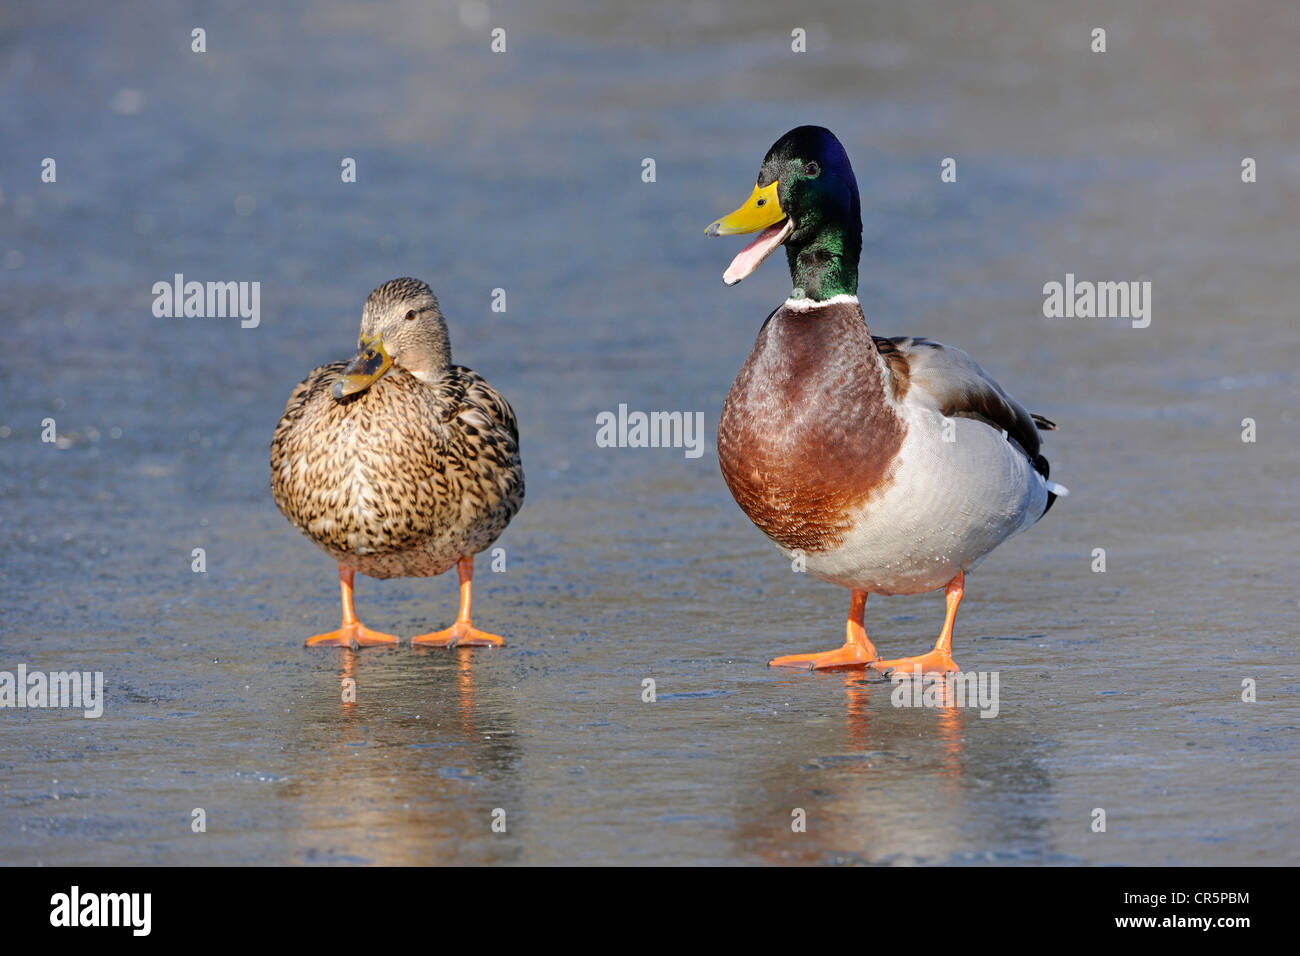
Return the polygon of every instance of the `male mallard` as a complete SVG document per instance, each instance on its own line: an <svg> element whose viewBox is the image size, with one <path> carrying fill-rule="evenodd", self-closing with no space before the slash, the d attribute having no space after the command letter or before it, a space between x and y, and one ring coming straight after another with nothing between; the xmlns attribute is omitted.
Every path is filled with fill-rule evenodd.
<svg viewBox="0 0 1300 956"><path fill-rule="evenodd" d="M365 301L358 352L352 360L317 367L291 394L271 444L272 493L280 512L339 563L343 613L341 629L307 639L307 646L359 646L397 643L398 637L365 628L354 615L352 585L355 571L377 578L438 575L456 564L460 578L460 609L455 623L448 629L412 638L414 645L503 645L503 638L472 628L470 617L473 555L491 546L518 510L525 494L515 415L506 400L476 372L452 364L447 328L431 288L420 280L399 277L375 289Z"/></svg>
<svg viewBox="0 0 1300 956"><path fill-rule="evenodd" d="M742 280L783 243L794 285L790 298L768 317L725 402L718 433L719 460L726 485L749 518L791 558L802 558L808 572L853 591L845 645L830 652L777 657L769 664L824 669L853 667L933 673L958 670L951 656L952 629L966 574L1003 540L1035 523L1066 489L1049 481L1038 433L1056 426L1027 412L964 352L920 337L872 337L856 297L861 231L859 192L848 157L838 139L825 128L804 126L787 133L767 152L751 197L740 209L709 226L709 236L763 232L732 261L723 278L729 286ZM946 590L947 616L934 650L921 656L881 661L863 626L867 593L916 594L941 588Z"/></svg>

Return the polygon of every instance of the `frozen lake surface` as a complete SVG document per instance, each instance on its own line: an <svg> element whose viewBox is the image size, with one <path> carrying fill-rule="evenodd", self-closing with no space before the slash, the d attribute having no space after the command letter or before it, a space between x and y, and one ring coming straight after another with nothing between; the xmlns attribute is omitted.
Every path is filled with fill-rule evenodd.
<svg viewBox="0 0 1300 956"><path fill-rule="evenodd" d="M1024 0L960 8L929 1L871 13L781 4L411 3L371 11L348 3L233 4L200 21L140 2L92 11L62 2L0 11L0 310L9 349L0 374L0 669L103 671L107 701L99 720L62 710L0 710L0 863L54 864L507 863L520 864L845 863L1296 864L1297 596L1296 248L1300 248L1300 9L1172 2L1082 10ZM1059 423L1044 452L1073 494L969 577L953 654L965 669L999 674L999 711L892 707L890 684L767 670L772 655L832 648L841 640L848 593L791 570L729 497L712 443L723 399L765 316L789 291L779 258L732 290L719 277L741 243L704 238L704 227L744 199L770 142L803 122L830 126L848 147L864 197L863 309L877 335L922 334L967 350L1023 403ZM529 497L503 538L505 574L479 558L474 622L511 640L502 651L307 651L303 638L339 625L335 565L279 516L268 492L268 442L289 391L314 365L351 356L365 294L407 273L430 281L448 318L455 359L480 371L510 399L519 418ZM370 627L409 636L451 623L455 575L357 584L357 611ZM1070 273L1084 280L1152 280L1153 322L1044 318L1042 285ZM174 276L261 282L260 321L154 318L151 286ZM619 407L705 413L706 450L596 448L596 415ZM868 600L868 634L890 656L928 650L943 620L938 595ZM1108 52L1087 50L1094 20L1108 26ZM189 51L193 27L206 28L208 53ZM1258 183L1241 182L1242 157L1257 159ZM942 158L957 159L957 182L939 182ZM57 159L57 183L40 182L42 158ZM488 50L495 26L507 29L507 53ZM795 26L808 30L808 52L790 52ZM357 183L339 181L343 158L356 159ZM193 809L206 811L207 833L190 832Z"/></svg>

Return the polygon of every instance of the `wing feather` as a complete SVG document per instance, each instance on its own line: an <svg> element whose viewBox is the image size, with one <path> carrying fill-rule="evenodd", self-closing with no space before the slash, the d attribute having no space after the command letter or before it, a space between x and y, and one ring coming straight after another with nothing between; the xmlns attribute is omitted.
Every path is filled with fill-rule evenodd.
<svg viewBox="0 0 1300 956"><path fill-rule="evenodd" d="M896 399L931 403L945 416L977 419L1006 433L1025 453L1039 471L1046 475L1046 462L1040 455L1039 430L1055 430L1055 424L1040 416L1032 415L1008 393L964 351L922 337L908 336L885 338L872 336L893 378Z"/></svg>

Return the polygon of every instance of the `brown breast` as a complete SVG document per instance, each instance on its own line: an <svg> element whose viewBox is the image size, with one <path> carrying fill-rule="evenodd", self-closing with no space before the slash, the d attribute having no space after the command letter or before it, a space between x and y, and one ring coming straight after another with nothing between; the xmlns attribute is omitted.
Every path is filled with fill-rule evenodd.
<svg viewBox="0 0 1300 956"><path fill-rule="evenodd" d="M718 435L719 460L724 478L739 506L769 538L788 549L814 553L837 547L847 532L851 513L890 482L895 459L907 426L885 397L889 387L860 308L854 303L839 303L801 312L781 307L764 325L725 402Z"/></svg>

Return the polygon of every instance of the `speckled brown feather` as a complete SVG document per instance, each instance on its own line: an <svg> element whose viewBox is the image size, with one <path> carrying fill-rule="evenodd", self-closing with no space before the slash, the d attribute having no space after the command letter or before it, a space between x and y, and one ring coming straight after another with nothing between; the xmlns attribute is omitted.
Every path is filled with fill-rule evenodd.
<svg viewBox="0 0 1300 956"><path fill-rule="evenodd" d="M841 303L803 312L781 307L769 317L728 395L719 425L718 450L723 477L740 507L769 538L788 549L814 553L837 547L848 530L852 513L892 480L894 461L904 439L906 424L884 394L891 386L857 303Z"/></svg>
<svg viewBox="0 0 1300 956"><path fill-rule="evenodd" d="M506 400L475 371L454 365L438 380L428 385L398 366L358 395L337 402L329 392L345 363L320 366L293 390L271 443L272 494L281 512L334 559L370 577L432 576L449 569L459 558L484 550L496 540L523 502L524 485L515 415Z"/></svg>

